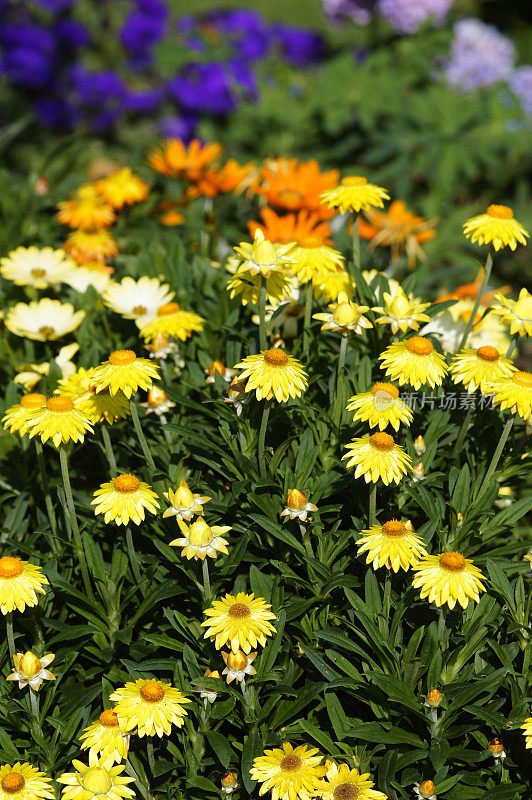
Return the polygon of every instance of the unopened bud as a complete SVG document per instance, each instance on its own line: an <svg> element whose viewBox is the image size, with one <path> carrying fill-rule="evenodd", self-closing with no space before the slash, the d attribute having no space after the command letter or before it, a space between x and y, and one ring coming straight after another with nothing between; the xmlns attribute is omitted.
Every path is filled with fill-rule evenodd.
<svg viewBox="0 0 532 800"><path fill-rule="evenodd" d="M20 674L24 676L24 678L30 679L40 673L42 668L38 657L30 651L27 651L21 658L18 664L18 670Z"/></svg>
<svg viewBox="0 0 532 800"><path fill-rule="evenodd" d="M504 747L500 740L496 737L488 743L488 748L494 755L499 756L504 752Z"/></svg>
<svg viewBox="0 0 532 800"><path fill-rule="evenodd" d="M287 498L287 507L291 510L299 510L303 509L307 505L308 501L307 495L301 490L297 489L293 489L288 491Z"/></svg>
<svg viewBox="0 0 532 800"><path fill-rule="evenodd" d="M413 472L414 480L419 481L420 479L421 481L424 476L424 467L422 462L417 463L412 469Z"/></svg>
<svg viewBox="0 0 532 800"><path fill-rule="evenodd" d="M433 708L437 708L440 704L442 700L443 696L441 692L437 689L433 689L427 694L426 699L427 704Z"/></svg>
<svg viewBox="0 0 532 800"><path fill-rule="evenodd" d="M416 439L414 443L414 450L418 456L422 456L426 450L426 445L423 436L419 435Z"/></svg>
<svg viewBox="0 0 532 800"><path fill-rule="evenodd" d="M436 786L432 780L424 780L419 786L419 791L420 797L425 798L431 798L434 794Z"/></svg>

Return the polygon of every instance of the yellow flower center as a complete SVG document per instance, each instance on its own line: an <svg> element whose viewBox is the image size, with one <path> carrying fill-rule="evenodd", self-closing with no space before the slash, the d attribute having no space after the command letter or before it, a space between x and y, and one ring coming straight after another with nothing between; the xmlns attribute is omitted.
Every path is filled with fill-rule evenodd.
<svg viewBox="0 0 532 800"><path fill-rule="evenodd" d="M98 795L107 793L112 788L112 781L108 771L102 767L96 766L88 770L83 777L81 782L84 789L92 794Z"/></svg>
<svg viewBox="0 0 532 800"><path fill-rule="evenodd" d="M302 762L300 758L295 755L291 754L284 757L280 763L280 767L283 772L293 772L297 771L301 768Z"/></svg>
<svg viewBox="0 0 532 800"><path fill-rule="evenodd" d="M405 534L407 530L403 522L396 520L391 520L386 522L382 526L382 530L385 535L389 537L397 537L401 536Z"/></svg>
<svg viewBox="0 0 532 800"><path fill-rule="evenodd" d="M351 187L362 186L367 184L367 178L360 176L351 176L341 179L341 186Z"/></svg>
<svg viewBox="0 0 532 800"><path fill-rule="evenodd" d="M361 792L359 787L352 783L342 783L335 787L333 792L333 796L334 800L354 800L359 797Z"/></svg>
<svg viewBox="0 0 532 800"><path fill-rule="evenodd" d="M48 410L57 413L63 413L71 411L75 408L72 399L65 397L60 396L58 397L52 397L47 401L46 406Z"/></svg>
<svg viewBox="0 0 532 800"><path fill-rule="evenodd" d="M41 663L37 656L30 651L27 651L20 660L18 666L18 671L28 679L37 675L41 670Z"/></svg>
<svg viewBox="0 0 532 800"><path fill-rule="evenodd" d="M104 727L108 728L117 727L119 723L118 716L115 711L110 709L106 709L100 714L99 718L100 724Z"/></svg>
<svg viewBox="0 0 532 800"><path fill-rule="evenodd" d="M520 386L528 388L532 387L532 373L527 372L523 371L519 371L514 373L512 377L512 381Z"/></svg>
<svg viewBox="0 0 532 800"><path fill-rule="evenodd" d="M280 349L276 348L272 348L265 352L263 358L266 363L272 366L279 367L283 367L287 365L289 360L288 355Z"/></svg>
<svg viewBox="0 0 532 800"><path fill-rule="evenodd" d="M134 351L130 350L118 350L111 353L109 357L109 363L115 366L128 366L132 364L136 359L136 355Z"/></svg>
<svg viewBox="0 0 532 800"><path fill-rule="evenodd" d="M435 783L431 780L426 780L419 785L419 789L421 796L427 798L431 797L434 793L435 789Z"/></svg>
<svg viewBox="0 0 532 800"><path fill-rule="evenodd" d="M424 356L429 355L433 350L433 346L431 342L426 338L418 336L413 337L409 338L406 345L409 352L417 355Z"/></svg>
<svg viewBox="0 0 532 800"><path fill-rule="evenodd" d="M45 338L48 338L54 335L55 331L55 329L51 326L46 326L46 325L40 327L38 332Z"/></svg>
<svg viewBox="0 0 532 800"><path fill-rule="evenodd" d="M140 481L134 475L130 474L123 474L116 477L113 482L114 489L119 492L124 493L131 493L137 491L140 485Z"/></svg>
<svg viewBox="0 0 532 800"><path fill-rule="evenodd" d="M466 561L462 554L455 552L448 552L439 556L439 565L448 571L455 572L463 571L466 565Z"/></svg>
<svg viewBox="0 0 532 800"><path fill-rule="evenodd" d="M226 664L229 669L236 672L240 672L246 668L248 664L248 657L240 650L236 653L230 652L227 656Z"/></svg>
<svg viewBox="0 0 532 800"><path fill-rule="evenodd" d="M1 779L1 787L4 792L8 794L15 794L22 790L25 784L25 780L23 776L16 772L9 772Z"/></svg>
<svg viewBox="0 0 532 800"><path fill-rule="evenodd" d="M31 276L36 279L38 279L42 278L46 275L46 271L44 269L40 268L33 268L31 271Z"/></svg>
<svg viewBox="0 0 532 800"><path fill-rule="evenodd" d="M343 302L338 304L333 314L333 319L336 324L342 326L347 326L356 322L359 317L359 315L356 310L347 302Z"/></svg>
<svg viewBox="0 0 532 800"><path fill-rule="evenodd" d="M180 305L175 302L171 302L160 306L157 310L157 316L165 316L173 314L180 311Z"/></svg>
<svg viewBox="0 0 532 800"><path fill-rule="evenodd" d="M478 347L476 353L477 357L484 361L493 362L497 361L500 357L500 352L494 347L489 345Z"/></svg>
<svg viewBox="0 0 532 800"><path fill-rule="evenodd" d="M20 403L24 408L33 409L43 407L46 403L46 398L43 394L35 393L32 393L25 395L21 398Z"/></svg>
<svg viewBox="0 0 532 800"><path fill-rule="evenodd" d="M501 205L493 204L488 207L487 212L489 216L500 219L511 219L513 216L513 210L507 206Z"/></svg>
<svg viewBox="0 0 532 800"><path fill-rule="evenodd" d="M389 395L395 399L399 396L399 392L398 388L393 385L389 383L383 382L378 382L373 385L371 392L375 395L381 392L385 393Z"/></svg>
<svg viewBox="0 0 532 800"><path fill-rule="evenodd" d="M252 247L251 258L255 264L264 265L270 265L276 263L278 259L276 250L273 244L268 239L260 242Z"/></svg>
<svg viewBox="0 0 532 800"><path fill-rule="evenodd" d="M243 619L249 617L251 614L251 610L247 604L241 603L235 603L229 608L228 612L228 616L232 617L236 619Z"/></svg>
<svg viewBox="0 0 532 800"><path fill-rule="evenodd" d="M22 574L24 567L23 563L20 559L16 557L5 556L0 558L0 578L6 579L15 577Z"/></svg>
<svg viewBox="0 0 532 800"><path fill-rule="evenodd" d="M161 701L166 693L164 687L159 681L151 680L142 686L139 693L143 700L149 703L156 703Z"/></svg>
<svg viewBox="0 0 532 800"><path fill-rule="evenodd" d="M200 517L194 522L190 528L188 537L190 544L200 547L205 547L213 541L213 534L209 525Z"/></svg>
<svg viewBox="0 0 532 800"><path fill-rule="evenodd" d="M146 314L147 313L147 309L145 306L141 305L136 305L132 310L132 314L137 316L141 316Z"/></svg>
<svg viewBox="0 0 532 800"><path fill-rule="evenodd" d="M392 450L395 444L394 440L392 436L386 433L382 432L378 432L370 436L369 442L371 446L379 450L384 451L388 451Z"/></svg>

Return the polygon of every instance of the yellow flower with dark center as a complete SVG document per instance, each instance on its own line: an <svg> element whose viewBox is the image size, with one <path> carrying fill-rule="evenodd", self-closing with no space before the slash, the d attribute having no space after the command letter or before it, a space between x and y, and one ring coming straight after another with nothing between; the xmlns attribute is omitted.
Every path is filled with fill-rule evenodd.
<svg viewBox="0 0 532 800"><path fill-rule="evenodd" d="M19 689L29 685L32 690L39 691L42 685L44 680L55 680L55 676L47 669L48 665L54 660L55 654L48 654L39 659L31 650L25 653L17 653L13 654L14 670L11 674L7 676L6 680L11 681L18 681Z"/></svg>
<svg viewBox="0 0 532 800"><path fill-rule="evenodd" d="M12 765L4 764L0 769L0 800L54 800L54 794L51 779L27 762L17 762Z"/></svg>
<svg viewBox="0 0 532 800"><path fill-rule="evenodd" d="M523 371L516 371L508 378L494 381L490 389L494 394L493 404L500 406L501 410L509 409L512 414L517 414L527 422L532 416L532 373Z"/></svg>
<svg viewBox="0 0 532 800"><path fill-rule="evenodd" d="M511 360L501 355L498 349L490 345L485 345L476 349L466 348L453 357L449 368L454 384L462 383L470 394L478 389L485 394L490 394L493 381L508 379L517 369Z"/></svg>
<svg viewBox="0 0 532 800"><path fill-rule="evenodd" d="M136 734L140 737L157 735L160 739L164 735L170 735L173 724L178 728L182 727L187 713L183 706L191 701L187 698L177 689L170 684L156 679L139 679L134 682L128 682L110 695L110 700L116 703L115 710L119 718L125 721L126 729L133 732L136 728Z"/></svg>
<svg viewBox="0 0 532 800"><path fill-rule="evenodd" d="M517 301L510 299L499 293L495 296L500 305L491 307L490 313L500 317L499 322L503 325L510 325L510 335L528 336L532 336L532 295L528 292L526 288L521 288Z"/></svg>
<svg viewBox="0 0 532 800"><path fill-rule="evenodd" d="M320 795L324 785L322 779L326 772L326 768L322 763L322 756L316 754L319 750L302 745L295 748L288 742L284 742L282 747L264 751L264 755L254 759L250 773L252 780L259 782L261 786L259 792L261 796L271 790L272 800L307 800Z"/></svg>
<svg viewBox="0 0 532 800"><path fill-rule="evenodd" d="M496 251L508 245L514 251L518 243L526 245L526 239L529 235L528 231L514 218L512 209L503 205L491 204L485 213L474 217L467 220L463 227L465 236L470 239L472 243L477 243L481 245L491 243Z"/></svg>
<svg viewBox="0 0 532 800"><path fill-rule="evenodd" d="M43 394L35 393L24 394L20 399L20 402L7 409L2 421L4 428L8 430L12 433L19 432L21 436L25 434L30 426L37 411L46 405L46 398Z"/></svg>
<svg viewBox="0 0 532 800"><path fill-rule="evenodd" d="M159 378L159 368L146 359L137 357L133 350L117 350L112 352L107 360L93 370L92 381L98 393L107 390L112 396L121 391L128 399L140 389L147 390L152 386L153 380Z"/></svg>
<svg viewBox="0 0 532 800"><path fill-rule="evenodd" d="M480 569L474 565L472 561L457 552L445 552L438 555L432 555L424 556L413 568L415 576L412 584L414 588L421 588L421 599L427 598L429 603L433 602L439 607L447 603L450 609L454 608L457 602L465 609L470 599L479 603L480 595L485 589L483 583L484 577Z"/></svg>
<svg viewBox="0 0 532 800"><path fill-rule="evenodd" d="M67 378L59 380L56 392L64 397L69 397L73 400L75 408L88 417L92 424L105 421L111 425L118 419L126 418L130 412L128 402L123 393L119 392L112 396L108 391L96 392L96 387L93 378L95 368L86 369L80 368Z"/></svg>
<svg viewBox="0 0 532 800"><path fill-rule="evenodd" d="M191 559L204 561L207 556L217 559L217 552L227 554L227 540L222 537L231 530L231 526L209 526L201 516L192 525L188 526L178 518L178 523L183 536L170 542L170 546L182 546L181 556Z"/></svg>
<svg viewBox="0 0 532 800"><path fill-rule="evenodd" d="M427 555L423 541L414 531L399 520L392 519L380 525L375 524L368 530L363 530L357 542L357 556L367 552L366 563L371 564L375 570L384 566L396 572L401 568L406 571L413 565L418 562L420 557Z"/></svg>
<svg viewBox="0 0 532 800"><path fill-rule="evenodd" d="M81 310L76 312L72 304L48 298L43 298L38 301L33 301L28 304L20 302L10 308L5 323L6 328L15 335L37 341L49 341L56 340L77 329L85 317L85 311Z"/></svg>
<svg viewBox="0 0 532 800"><path fill-rule="evenodd" d="M340 213L351 211L358 213L371 207L383 207L383 201L390 199L387 191L381 187L368 183L366 178L361 176L350 176L342 179L339 185L321 194L322 202L329 208L338 208Z"/></svg>
<svg viewBox="0 0 532 800"><path fill-rule="evenodd" d="M347 460L346 468L350 469L356 466L354 477L358 478L363 475L366 482L377 483L380 477L386 486L392 482L398 483L406 473L408 467L411 463L411 459L400 445L396 444L392 436L382 431L374 434L356 438L346 446L347 453L342 456L342 460Z"/></svg>
<svg viewBox="0 0 532 800"><path fill-rule="evenodd" d="M129 167L125 167L104 177L95 182L94 187L97 191L112 208L116 209L120 209L125 205L132 205L146 200L149 193L149 185L143 180L132 172Z"/></svg>
<svg viewBox="0 0 532 800"><path fill-rule="evenodd" d="M175 292L171 291L168 284L163 284L156 278L143 276L136 280L129 276L125 276L120 282L111 281L107 287L102 297L105 305L126 319L132 319L140 330L157 317L157 309L167 304L173 299Z"/></svg>
<svg viewBox="0 0 532 800"><path fill-rule="evenodd" d="M16 608L22 613L26 606L31 607L36 606L38 601L37 592L44 595L45 591L42 587L49 582L39 567L14 556L1 556L0 561L0 611L4 616Z"/></svg>
<svg viewBox="0 0 532 800"><path fill-rule="evenodd" d="M94 492L94 496L91 504L95 506L95 515L104 514L104 520L107 525L112 521L119 525L127 525L130 521L139 526L145 518L145 510L154 515L159 507L157 495L148 484L140 480L131 474L121 474L112 480L101 484L100 488Z"/></svg>
<svg viewBox="0 0 532 800"><path fill-rule="evenodd" d="M127 759L129 748L130 736L127 732L127 726L125 721L120 719L114 710L108 709L102 712L97 720L84 729L80 737L82 742L81 749L89 749L89 755L100 756L118 764L123 760Z"/></svg>
<svg viewBox="0 0 532 800"><path fill-rule="evenodd" d="M261 230L257 228L253 243L242 242L234 249L241 261L239 270L248 272L254 275L258 274L266 278L273 272L278 271L285 272L292 267L294 260L291 255L295 246L295 242L284 244L274 244L265 238Z"/></svg>
<svg viewBox="0 0 532 800"><path fill-rule="evenodd" d="M401 423L409 427L413 419L413 412L399 397L399 391L392 383L378 382L373 385L371 391L362 393L352 396L346 408L350 411L354 411L353 419L368 422L371 427L378 427L382 432L389 424L397 431Z"/></svg>
<svg viewBox="0 0 532 800"><path fill-rule="evenodd" d="M106 258L112 258L117 255L119 251L117 243L109 232L103 228L95 231L75 230L70 233L63 247L66 253L77 263L81 265L97 262L104 262Z"/></svg>
<svg viewBox="0 0 532 800"><path fill-rule="evenodd" d="M358 770L345 764L338 765L329 761L325 763L327 768L326 778L321 796L324 800L387 800L387 795L379 791L373 789L374 783L370 778L370 773L359 774Z"/></svg>
<svg viewBox="0 0 532 800"><path fill-rule="evenodd" d="M248 303L259 304L262 278L259 273L255 275L247 271L238 271L228 280L227 287L231 300L240 294L242 306L246 306ZM287 272L276 271L270 274L266 279L266 298L268 303L275 305L289 299L297 285L295 278Z"/></svg>
<svg viewBox="0 0 532 800"><path fill-rule="evenodd" d="M75 269L75 264L66 258L65 250L59 249L55 250L51 247L38 248L34 246L26 247L20 246L10 252L8 256L0 259L0 272L3 278L10 281L19 286L32 286L38 289L44 289L51 285L61 283L70 272Z"/></svg>
<svg viewBox="0 0 532 800"><path fill-rule="evenodd" d="M356 292L356 284L352 275L344 269L336 269L328 271L320 271L313 280L314 290L314 298L317 299L321 297L325 303L337 301L341 293L351 296Z"/></svg>
<svg viewBox="0 0 532 800"><path fill-rule="evenodd" d="M358 305L347 297L346 293L340 292L337 303L329 305L330 312L314 314L313 318L323 322L321 329L323 331L340 332L344 337L350 334L360 334L365 330L373 327L372 323L363 315L370 310L368 306Z"/></svg>
<svg viewBox="0 0 532 800"><path fill-rule="evenodd" d="M28 428L30 439L38 435L43 443L50 439L56 448L70 441L83 442L86 432L93 433L93 428L89 419L83 412L76 408L72 399L68 397L59 396L50 398L42 408L34 415Z"/></svg>
<svg viewBox="0 0 532 800"><path fill-rule="evenodd" d="M298 360L294 357L277 348L273 348L254 355L247 356L239 363L235 365L235 369L243 370L238 377L239 381L248 380L244 391L248 392L255 391L258 400L264 399L269 400L275 397L278 402L286 402L291 398L299 397L308 387L307 374Z"/></svg>
<svg viewBox="0 0 532 800"><path fill-rule="evenodd" d="M270 611L271 606L265 602L263 598L255 598L254 593L248 594L240 592L235 596L228 594L221 600L215 600L210 608L204 612L208 619L201 623L203 627L208 627L203 638L211 638L215 643L216 649L221 649L225 644L230 643L231 649L236 654L240 648L247 654L259 644L264 647L266 638L277 631L269 621L275 618L275 614Z"/></svg>
<svg viewBox="0 0 532 800"><path fill-rule="evenodd" d="M194 515L203 516L203 505L213 498L206 496L202 496L198 494L193 494L185 480L181 480L178 488L174 491L170 488L164 494L165 498L172 504L163 514L163 517L175 516L180 520L191 520Z"/></svg>
<svg viewBox="0 0 532 800"><path fill-rule="evenodd" d="M447 367L444 356L436 351L428 337L414 336L402 341L393 343L378 357L386 371L386 376L398 381L400 385L408 383L418 390L424 384L428 384L432 388L441 385L447 372Z"/></svg>
<svg viewBox="0 0 532 800"><path fill-rule="evenodd" d="M90 752L88 766L75 758L72 762L76 772L64 773L56 780L65 785L62 791L62 800L115 800L121 800L121 798L131 798L135 796L135 792L128 786L134 779L130 777L122 777L121 773L126 769L124 764L113 766L113 760L104 757L99 758L94 752Z"/></svg>
<svg viewBox="0 0 532 800"><path fill-rule="evenodd" d="M384 307L375 307L371 310L383 315L375 321L379 324L389 324L394 335L400 330L405 333L409 328L418 331L420 322L430 322L430 317L422 312L432 304L430 302L422 303L417 301L411 294L407 296L400 286L394 294L385 292L383 296L384 303Z"/></svg>
<svg viewBox="0 0 532 800"><path fill-rule="evenodd" d="M532 717L525 719L524 723L520 726L524 733L525 741L525 749L532 749Z"/></svg>
<svg viewBox="0 0 532 800"><path fill-rule="evenodd" d="M59 211L56 215L57 220L61 223L78 230L91 231L109 227L116 219L115 211L97 191L92 183L80 187L73 198L58 204Z"/></svg>

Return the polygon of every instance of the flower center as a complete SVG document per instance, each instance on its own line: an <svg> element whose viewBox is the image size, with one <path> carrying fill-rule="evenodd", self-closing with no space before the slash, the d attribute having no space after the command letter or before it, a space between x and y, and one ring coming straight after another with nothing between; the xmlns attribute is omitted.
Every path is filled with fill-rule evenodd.
<svg viewBox="0 0 532 800"><path fill-rule="evenodd" d="M104 727L108 728L117 727L119 723L118 720L118 716L115 711L108 709L101 713L99 718L100 724Z"/></svg>
<svg viewBox="0 0 532 800"><path fill-rule="evenodd" d="M31 678L37 675L41 672L41 664L39 659L35 654L30 651L27 651L20 660L18 666L18 671L27 678Z"/></svg>
<svg viewBox="0 0 532 800"><path fill-rule="evenodd" d="M286 207L295 208L299 207L303 198L303 194L297 190L289 188L283 189L279 192L279 197L285 205Z"/></svg>
<svg viewBox="0 0 532 800"><path fill-rule="evenodd" d="M1 781L1 787L4 792L8 794L14 794L22 790L25 784L25 780L23 776L16 772L10 772L3 777Z"/></svg>
<svg viewBox="0 0 532 800"><path fill-rule="evenodd" d="M283 772L294 772L299 770L302 764L301 759L297 756L292 754L284 757L281 762L280 767Z"/></svg>
<svg viewBox="0 0 532 800"><path fill-rule="evenodd" d="M265 266L272 265L278 262L277 252L273 244L269 240L264 240L253 246L252 250L251 259L255 264Z"/></svg>
<svg viewBox="0 0 532 800"><path fill-rule="evenodd" d="M334 800L354 800L360 796L360 788L352 783L342 783L335 788L333 792L333 796Z"/></svg>
<svg viewBox="0 0 532 800"><path fill-rule="evenodd" d="M74 404L71 398L59 396L60 397L51 397L46 403L47 410L57 413L62 413L72 411L74 408Z"/></svg>
<svg viewBox="0 0 532 800"><path fill-rule="evenodd" d="M520 386L528 388L532 387L532 373L527 372L523 371L519 371L514 373L512 377L512 381Z"/></svg>
<svg viewBox="0 0 532 800"><path fill-rule="evenodd" d="M398 388L393 385L389 383L383 382L378 382L373 385L371 392L375 395L382 393L390 396L395 399L399 396L399 392Z"/></svg>
<svg viewBox="0 0 532 800"><path fill-rule="evenodd" d="M158 316L165 316L173 314L180 311L180 305L175 302L171 302L158 307L157 312Z"/></svg>
<svg viewBox="0 0 532 800"><path fill-rule="evenodd" d="M19 404L25 408L32 409L39 408L46 405L46 398L43 394L35 393L30 393L22 397Z"/></svg>
<svg viewBox="0 0 532 800"><path fill-rule="evenodd" d="M300 246L307 249L314 249L323 245L323 240L318 236L314 235L310 235L303 238L300 242Z"/></svg>
<svg viewBox="0 0 532 800"><path fill-rule="evenodd" d="M118 350L112 352L109 357L109 363L115 366L128 366L132 364L136 359L136 355L134 351L130 350Z"/></svg>
<svg viewBox="0 0 532 800"><path fill-rule="evenodd" d="M136 305L132 310L132 314L133 314L137 316L142 316L146 314L147 313L147 309L145 306L141 305Z"/></svg>
<svg viewBox="0 0 532 800"><path fill-rule="evenodd" d="M241 603L234 603L229 609L227 613L231 617L238 619L243 619L251 615L251 611L248 605Z"/></svg>
<svg viewBox="0 0 532 800"><path fill-rule="evenodd" d="M407 340L407 347L408 351L417 355L425 356L430 354L433 350L433 346L431 342L426 338L418 336L414 336Z"/></svg>
<svg viewBox="0 0 532 800"><path fill-rule="evenodd" d="M356 322L359 316L354 308L347 302L343 302L338 304L333 314L333 319L336 324L342 326L347 326Z"/></svg>
<svg viewBox="0 0 532 800"><path fill-rule="evenodd" d="M367 184L367 178L360 176L351 176L341 179L341 186L351 187L362 186Z"/></svg>
<svg viewBox="0 0 532 800"><path fill-rule="evenodd" d="M160 702L163 698L165 694L164 686L159 681L151 680L142 686L139 693L143 700L149 703L153 703Z"/></svg>
<svg viewBox="0 0 532 800"><path fill-rule="evenodd" d="M465 558L460 554L456 552L447 552L439 556L439 565L448 571L455 572L460 572L465 568L466 562Z"/></svg>
<svg viewBox="0 0 532 800"><path fill-rule="evenodd" d="M92 794L98 795L107 793L112 788L112 781L108 771L101 767L95 766L88 770L83 777L81 782L84 789Z"/></svg>
<svg viewBox="0 0 532 800"><path fill-rule="evenodd" d="M31 271L31 276L36 279L42 278L46 275L46 271L44 269L40 268L33 268Z"/></svg>
<svg viewBox="0 0 532 800"><path fill-rule="evenodd" d="M383 432L379 432L370 436L369 442L371 446L379 450L384 451L388 451L392 450L395 444L394 440L392 436Z"/></svg>
<svg viewBox="0 0 532 800"><path fill-rule="evenodd" d="M272 366L278 367L287 366L289 359L286 353L281 350L277 348L273 348L268 350L264 353L264 360L268 364Z"/></svg>
<svg viewBox="0 0 532 800"><path fill-rule="evenodd" d="M511 219L513 216L513 210L507 206L501 205L493 204L488 207L487 212L489 216L500 219Z"/></svg>
<svg viewBox="0 0 532 800"><path fill-rule="evenodd" d="M12 578L22 574L24 567L23 563L20 559L16 557L5 556L0 558L0 578Z"/></svg>
<svg viewBox="0 0 532 800"><path fill-rule="evenodd" d="M405 534L407 530L405 526L401 521L395 520L391 520L386 522L382 525L382 530L385 535L391 537L397 537L401 536Z"/></svg>
<svg viewBox="0 0 532 800"><path fill-rule="evenodd" d="M476 353L478 358L485 361L492 362L499 360L500 355L499 351L494 347L489 345L478 347Z"/></svg>
<svg viewBox="0 0 532 800"><path fill-rule="evenodd" d="M140 481L134 475L130 474L123 474L116 477L113 482L114 489L119 492L124 493L131 493L137 491L140 485Z"/></svg>
<svg viewBox="0 0 532 800"><path fill-rule="evenodd" d="M55 329L51 326L47 326L45 325L40 327L38 332L44 337L42 338L48 338L54 335L55 331Z"/></svg>

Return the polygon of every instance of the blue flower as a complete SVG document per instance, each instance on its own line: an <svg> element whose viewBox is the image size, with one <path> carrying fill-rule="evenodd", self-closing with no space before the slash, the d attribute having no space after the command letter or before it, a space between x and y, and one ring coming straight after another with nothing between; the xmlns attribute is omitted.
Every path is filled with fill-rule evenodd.
<svg viewBox="0 0 532 800"><path fill-rule="evenodd" d="M219 62L212 62L203 64L193 63L186 65L181 74L169 81L168 88L171 95L185 111L205 111L217 114L225 114L231 112L237 106L237 97L232 88L232 80L224 64Z"/></svg>
<svg viewBox="0 0 532 800"><path fill-rule="evenodd" d="M181 139L187 144L194 136L196 127L199 121L199 117L194 114L184 114L179 117L165 118L161 120L160 127L161 134L164 138L173 139L171 138Z"/></svg>
<svg viewBox="0 0 532 800"><path fill-rule="evenodd" d="M15 85L33 89L40 89L49 83L53 75L56 50L55 39L52 32L46 28L32 24L22 24L14 23L0 26L0 44L2 51L0 62L0 71L6 74Z"/></svg>
<svg viewBox="0 0 532 800"><path fill-rule="evenodd" d="M318 61L324 55L324 42L320 35L314 31L301 28L282 25L273 25L272 32L276 41L280 43L286 59L294 64L304 66Z"/></svg>

